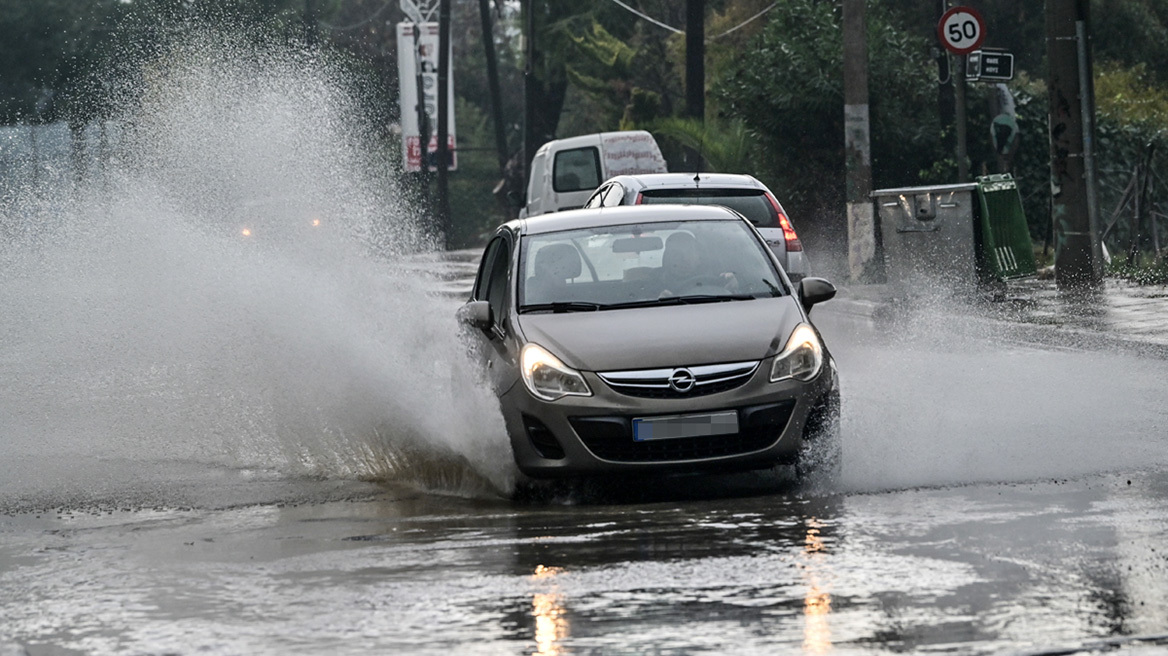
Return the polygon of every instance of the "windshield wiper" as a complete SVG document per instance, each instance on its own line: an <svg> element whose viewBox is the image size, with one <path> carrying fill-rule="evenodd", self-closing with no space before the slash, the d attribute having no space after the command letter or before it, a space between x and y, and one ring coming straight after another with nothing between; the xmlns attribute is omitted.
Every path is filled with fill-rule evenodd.
<svg viewBox="0 0 1168 656"><path fill-rule="evenodd" d="M706 295L697 295L670 296L653 299L615 303L605 306L605 309L631 308L672 305L694 304L730 301L753 300L755 296L747 294L734 294Z"/></svg>
<svg viewBox="0 0 1168 656"><path fill-rule="evenodd" d="M550 312L557 313L587 311L595 311L608 308L609 305L591 302L581 301L558 301L554 302L521 305L519 308L519 313L537 312Z"/></svg>

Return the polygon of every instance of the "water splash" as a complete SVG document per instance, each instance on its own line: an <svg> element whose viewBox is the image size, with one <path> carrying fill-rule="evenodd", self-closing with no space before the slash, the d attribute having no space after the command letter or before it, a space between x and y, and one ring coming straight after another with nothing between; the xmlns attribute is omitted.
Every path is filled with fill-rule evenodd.
<svg viewBox="0 0 1168 656"><path fill-rule="evenodd" d="M452 318L453 304L430 292L431 285L401 264L435 245L432 233L393 180L387 161L340 66L322 53L254 44L224 34L204 33L183 41L141 67L142 85L126 96L114 121L110 161L75 181L69 176L11 177L4 179L5 219L0 226L0 364L0 436L6 455L0 470L0 497L95 485L94 478L149 476L152 463L188 460L239 468L268 467L286 475L403 481L461 491L509 490L514 471L497 407L467 370ZM126 462L112 471L93 466L94 460Z"/></svg>
<svg viewBox="0 0 1168 656"><path fill-rule="evenodd" d="M840 366L843 400L844 489L862 491L909 487L1059 478L1164 465L1161 437L1168 414L1160 400L1168 393L1168 380L1162 359L1138 352L1084 342L1069 345L1067 334L1052 329L1038 334L1023 325L988 318L984 308L940 292L940 287L924 289L889 312L887 305L871 317L816 309L818 322Z"/></svg>

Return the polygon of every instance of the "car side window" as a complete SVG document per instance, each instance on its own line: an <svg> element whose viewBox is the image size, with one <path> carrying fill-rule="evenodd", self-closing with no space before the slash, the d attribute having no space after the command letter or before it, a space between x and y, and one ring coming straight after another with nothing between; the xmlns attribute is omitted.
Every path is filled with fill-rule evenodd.
<svg viewBox="0 0 1168 656"><path fill-rule="evenodd" d="M486 300L485 296L487 292L489 276L498 253L503 243L503 238L496 236L488 245L484 252L476 278L472 293L472 300Z"/></svg>
<svg viewBox="0 0 1168 656"><path fill-rule="evenodd" d="M493 253L494 259L488 263L489 269L485 298L491 308L492 316L496 325L500 324L505 314L510 266L510 248L508 242L502 238L497 238L494 243L497 247Z"/></svg>
<svg viewBox="0 0 1168 656"><path fill-rule="evenodd" d="M595 192L586 202L583 207L587 209L602 207L602 203L605 199L607 191L612 185L603 187Z"/></svg>
<svg viewBox="0 0 1168 656"><path fill-rule="evenodd" d="M606 191L603 198L602 207L610 207L619 206L622 202L625 195L625 189L621 184L614 183Z"/></svg>

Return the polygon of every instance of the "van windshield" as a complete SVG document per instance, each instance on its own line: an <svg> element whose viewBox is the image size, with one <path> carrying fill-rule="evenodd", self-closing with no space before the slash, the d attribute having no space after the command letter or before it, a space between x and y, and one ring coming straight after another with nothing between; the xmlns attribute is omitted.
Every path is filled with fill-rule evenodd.
<svg viewBox="0 0 1168 656"><path fill-rule="evenodd" d="M776 211L763 190L755 189L677 188L679 189L657 189L645 190L642 194L642 204L678 203L704 205L721 205L737 211L758 227L778 227L778 219Z"/></svg>
<svg viewBox="0 0 1168 656"><path fill-rule="evenodd" d="M751 229L742 221L686 220L673 222L601 227L524 236L522 243L519 286L520 312L595 310L695 302L746 300L784 295L781 280L765 249Z"/></svg>
<svg viewBox="0 0 1168 656"><path fill-rule="evenodd" d="M555 154L553 173L553 188L558 193L593 190L599 186L601 181L599 150L593 146L561 151Z"/></svg>

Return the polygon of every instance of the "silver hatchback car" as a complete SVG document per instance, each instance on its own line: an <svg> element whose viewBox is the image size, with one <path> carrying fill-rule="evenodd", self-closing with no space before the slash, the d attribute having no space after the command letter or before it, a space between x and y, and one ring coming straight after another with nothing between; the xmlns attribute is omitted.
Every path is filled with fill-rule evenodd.
<svg viewBox="0 0 1168 656"><path fill-rule="evenodd" d="M794 288L754 226L735 212L719 206L665 205L565 212L509 222L500 227L485 249L470 301L457 314L498 398L519 469L531 477L652 471L745 470L792 462L800 473L839 465L839 383L835 363L808 315L812 305L833 297L836 289L824 279L805 278Z"/></svg>
<svg viewBox="0 0 1168 656"><path fill-rule="evenodd" d="M677 203L726 206L742 214L756 227L792 281L796 282L811 273L809 260L791 220L771 190L753 176L742 174L708 173L661 173L615 176L602 183L586 202L584 208L596 208L646 204Z"/></svg>

